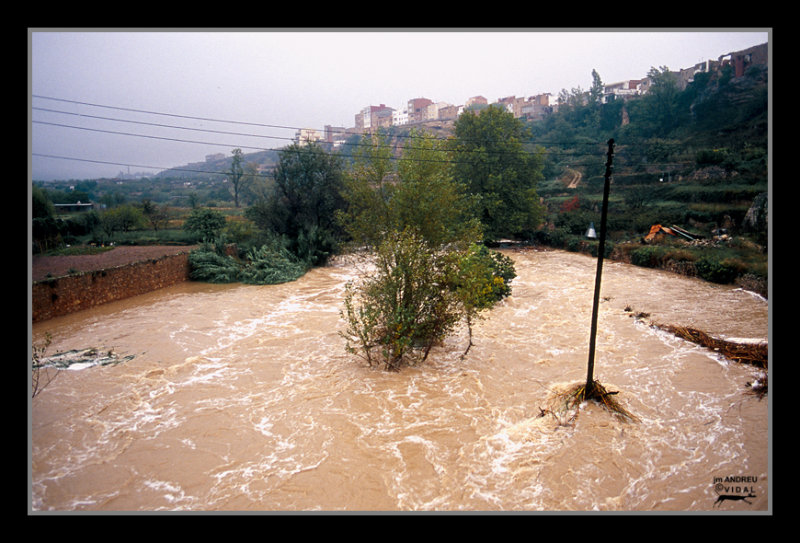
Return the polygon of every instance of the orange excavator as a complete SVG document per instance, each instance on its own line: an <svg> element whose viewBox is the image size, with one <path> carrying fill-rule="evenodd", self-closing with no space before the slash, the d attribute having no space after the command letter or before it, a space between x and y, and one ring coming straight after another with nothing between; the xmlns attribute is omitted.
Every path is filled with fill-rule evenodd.
<svg viewBox="0 0 800 543"><path fill-rule="evenodd" d="M674 225L670 227L666 227L659 224L654 224L651 228L648 234L644 239L647 242L649 242L661 239L666 235L670 235L676 237L692 241L701 237Z"/></svg>

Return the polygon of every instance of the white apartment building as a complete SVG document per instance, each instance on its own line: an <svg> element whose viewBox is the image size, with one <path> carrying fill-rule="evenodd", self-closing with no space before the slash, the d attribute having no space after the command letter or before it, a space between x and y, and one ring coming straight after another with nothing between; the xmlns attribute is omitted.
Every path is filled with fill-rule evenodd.
<svg viewBox="0 0 800 543"><path fill-rule="evenodd" d="M638 96L645 93L646 83L644 80L627 80L623 81L604 85L602 102L606 103L616 98L621 98L625 99L634 96Z"/></svg>
<svg viewBox="0 0 800 543"><path fill-rule="evenodd" d="M408 124L409 120L408 107L407 101L398 108L393 111L392 116L392 126L398 126Z"/></svg>

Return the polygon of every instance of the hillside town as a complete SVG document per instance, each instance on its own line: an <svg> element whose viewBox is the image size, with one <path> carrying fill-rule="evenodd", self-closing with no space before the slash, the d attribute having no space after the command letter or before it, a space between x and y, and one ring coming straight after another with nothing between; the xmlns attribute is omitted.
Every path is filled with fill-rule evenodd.
<svg viewBox="0 0 800 543"><path fill-rule="evenodd" d="M411 99L396 109L383 104L366 106L354 115L354 126L348 127L325 125L324 131L308 128L296 131L295 142L301 145L311 142L323 143L335 148L345 143L346 139L352 135L370 133L378 129L423 123L433 121L453 121L465 111L479 111L491 105L503 107L517 118L536 120L558 110L562 98L549 93L542 93L526 97L509 96L500 98L492 102L480 95L468 98L462 106L420 97ZM679 90L685 89L698 73L718 73L729 65L735 77L743 75L746 69L753 65L766 65L768 61L768 49L766 43L743 50L722 55L716 60L707 60L674 72ZM646 94L650 85L650 78L646 76L640 79L626 80L603 85L603 103L615 100L625 100Z"/></svg>

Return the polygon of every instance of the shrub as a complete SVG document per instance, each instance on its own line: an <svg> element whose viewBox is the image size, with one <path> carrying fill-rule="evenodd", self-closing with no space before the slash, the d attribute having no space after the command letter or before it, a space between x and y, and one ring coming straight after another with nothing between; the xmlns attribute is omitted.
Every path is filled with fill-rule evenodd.
<svg viewBox="0 0 800 543"><path fill-rule="evenodd" d="M238 281L240 266L232 257L219 254L213 250L205 248L193 251L189 253L190 275L191 279L199 281L214 283L229 283Z"/></svg>
<svg viewBox="0 0 800 543"><path fill-rule="evenodd" d="M241 261L223 254L221 249L214 249L210 244L206 244L200 249L191 252L189 256L190 270L190 277L194 280L215 283L229 283L240 282L250 284L276 284L294 281L303 275L307 270L306 266L276 240L272 240L258 248L254 248L248 251L245 259Z"/></svg>
<svg viewBox="0 0 800 543"><path fill-rule="evenodd" d="M449 281L450 287L456 290L462 303L468 308L473 308L479 311L489 308L499 301L511 294L511 282L516 276L516 272L512 258L495 251L491 251L484 245L473 244L465 253L458 258L455 274Z"/></svg>
<svg viewBox="0 0 800 543"><path fill-rule="evenodd" d="M740 275L745 271L745 266L737 259L732 258L718 259L710 256L706 256L698 260L695 264L698 276L707 281L723 284L731 283Z"/></svg>
<svg viewBox="0 0 800 543"><path fill-rule="evenodd" d="M556 248L564 248L567 240L568 234L563 228L557 228L557 229L550 231L543 229L534 231L531 237L531 241L535 243Z"/></svg>
<svg viewBox="0 0 800 543"><path fill-rule="evenodd" d="M630 252L631 263L638 266L655 268L660 266L665 250L659 246L644 246Z"/></svg>
<svg viewBox="0 0 800 543"><path fill-rule="evenodd" d="M241 270L239 277L241 282L251 284L276 284L294 281L304 275L307 270L306 266L295 257L288 250L275 244L263 244L260 248L250 250L247 255L246 264Z"/></svg>

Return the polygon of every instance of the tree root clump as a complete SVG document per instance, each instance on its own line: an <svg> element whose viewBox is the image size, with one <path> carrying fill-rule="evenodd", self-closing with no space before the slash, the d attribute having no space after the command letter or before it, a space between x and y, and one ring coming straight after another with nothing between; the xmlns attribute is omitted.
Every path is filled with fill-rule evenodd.
<svg viewBox="0 0 800 543"><path fill-rule="evenodd" d="M587 394L586 382L579 383L571 386L563 392L558 394L559 402L563 404L565 410L576 409L585 401L594 401L600 404L610 413L624 421L638 421L639 419L620 404L614 397L620 391L609 391L601 384L595 380ZM540 409L541 413L540 416L553 411L549 410L545 411ZM570 422L574 421L578 411L568 421Z"/></svg>

